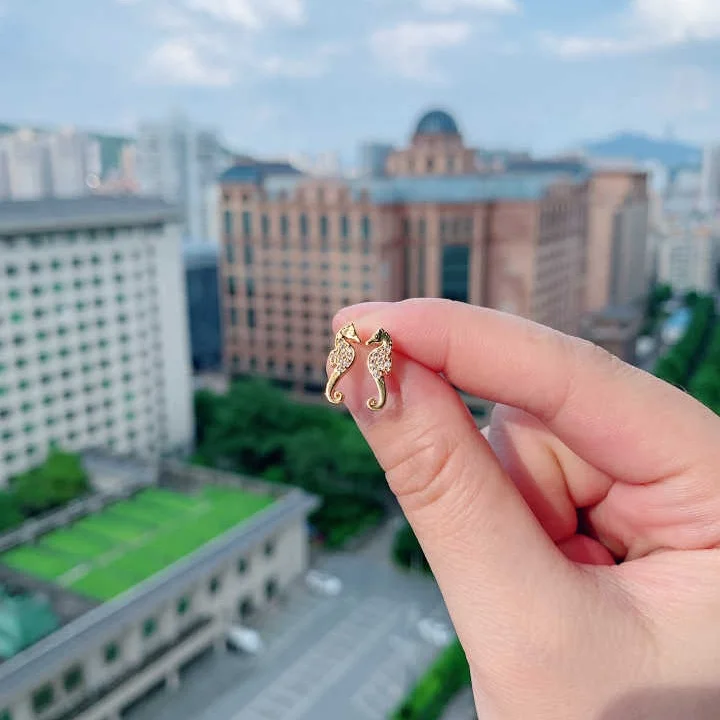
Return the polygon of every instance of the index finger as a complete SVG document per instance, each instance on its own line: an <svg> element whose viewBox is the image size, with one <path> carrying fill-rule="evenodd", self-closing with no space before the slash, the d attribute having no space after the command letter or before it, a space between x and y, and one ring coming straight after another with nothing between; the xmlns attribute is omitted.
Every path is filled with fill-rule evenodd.
<svg viewBox="0 0 720 720"><path fill-rule="evenodd" d="M389 332L398 351L441 374L461 390L494 402L521 408L541 420L574 452L615 478L640 483L684 471L689 466L708 457L708 449L718 447L720 419L687 394L622 361L594 345L521 318L479 307L437 299L419 299L378 306L348 308L340 312L341 321L353 320L362 336L381 326Z"/></svg>

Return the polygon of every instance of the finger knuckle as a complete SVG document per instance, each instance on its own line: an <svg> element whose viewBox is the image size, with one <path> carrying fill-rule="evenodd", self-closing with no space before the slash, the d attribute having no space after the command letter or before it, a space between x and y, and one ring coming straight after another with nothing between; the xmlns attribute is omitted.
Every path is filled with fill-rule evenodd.
<svg viewBox="0 0 720 720"><path fill-rule="evenodd" d="M398 498L406 502L411 502L415 505L425 506L433 504L445 493L454 473L458 472L459 448L456 440L434 427L423 431L410 441L404 443L403 452L386 470L386 475L390 488Z"/></svg>

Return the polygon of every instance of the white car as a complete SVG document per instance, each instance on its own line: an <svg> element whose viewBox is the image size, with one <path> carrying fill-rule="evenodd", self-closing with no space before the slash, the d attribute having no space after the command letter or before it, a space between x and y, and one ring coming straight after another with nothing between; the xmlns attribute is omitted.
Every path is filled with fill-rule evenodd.
<svg viewBox="0 0 720 720"><path fill-rule="evenodd" d="M423 640L437 647L444 647L450 644L454 637L454 633L451 627L444 623L428 618L424 618L418 622L417 628L419 634Z"/></svg>
<svg viewBox="0 0 720 720"><path fill-rule="evenodd" d="M228 632L226 639L228 646L235 651L246 653L250 655L256 655L262 652L264 645L262 639L257 631L241 626L232 626Z"/></svg>
<svg viewBox="0 0 720 720"><path fill-rule="evenodd" d="M309 588L316 593L330 597L338 596L342 590L342 583L340 579L334 576L324 572L316 570L310 570L306 575L306 583Z"/></svg>

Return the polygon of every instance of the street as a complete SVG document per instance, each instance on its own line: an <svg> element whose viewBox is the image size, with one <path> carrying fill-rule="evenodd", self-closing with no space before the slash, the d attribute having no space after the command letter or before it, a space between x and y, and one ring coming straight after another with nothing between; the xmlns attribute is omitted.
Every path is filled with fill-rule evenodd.
<svg viewBox="0 0 720 720"><path fill-rule="evenodd" d="M386 528L368 545L357 552L322 556L314 566L338 576L343 582L343 593L335 599L313 595L299 582L284 603L262 619L257 625L267 648L257 659L230 653L208 655L185 673L178 691L157 693L125 715L130 720L338 720L385 720L439 651L420 638L416 628L418 619L429 616L447 622L447 614L439 592L431 578L401 573L389 561L390 528Z"/></svg>

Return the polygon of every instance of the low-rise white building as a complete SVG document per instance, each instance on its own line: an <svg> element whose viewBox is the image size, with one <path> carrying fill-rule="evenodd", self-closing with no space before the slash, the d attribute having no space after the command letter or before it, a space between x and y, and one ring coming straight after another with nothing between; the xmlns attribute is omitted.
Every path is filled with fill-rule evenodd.
<svg viewBox="0 0 720 720"><path fill-rule="evenodd" d="M224 650L228 631L272 603L308 566L307 514L315 508L318 501L299 490L282 489L220 473L172 464L165 467L165 479L195 489L210 481L246 492L274 496L271 504L199 549L112 600L96 606L0 666L0 719L5 720L117 720L126 707L161 685L171 690L179 685L184 668L209 649ZM7 584L9 571L0 556L0 579ZM13 580L22 583L22 574L14 572ZM61 591L72 594L73 587Z"/></svg>
<svg viewBox="0 0 720 720"><path fill-rule="evenodd" d="M40 462L51 442L72 450L101 446L117 453L147 457L186 452L192 444L194 431L185 284L177 210L163 201L146 198L89 197L74 199L0 203L0 483Z"/></svg>

